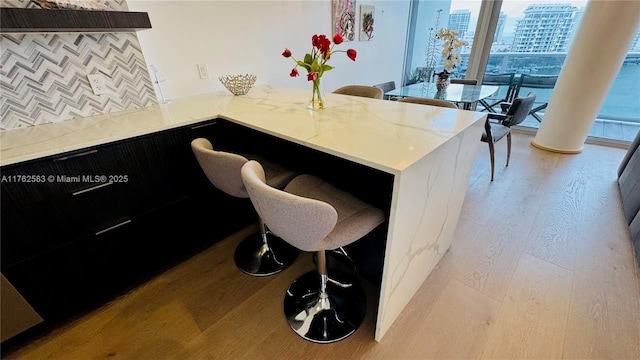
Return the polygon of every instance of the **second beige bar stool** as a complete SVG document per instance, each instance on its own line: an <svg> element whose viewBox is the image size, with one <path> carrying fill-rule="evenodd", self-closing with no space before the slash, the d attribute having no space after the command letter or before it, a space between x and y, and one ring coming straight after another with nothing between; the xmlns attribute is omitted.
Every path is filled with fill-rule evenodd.
<svg viewBox="0 0 640 360"><path fill-rule="evenodd" d="M293 330L300 336L307 340L318 343L332 343L343 339L354 333L363 321L366 310L366 303L363 291L355 281L346 283L328 276L325 251L348 245L362 238L384 222L385 217L383 211L372 206L316 177L309 175L300 175L291 180L283 191L272 187L265 183L265 173L257 161L250 161L242 167L241 173L246 189L257 212L269 225L271 230L283 239L301 250L317 253L317 271L311 271L294 280L286 292L283 306L286 319Z"/></svg>
<svg viewBox="0 0 640 360"><path fill-rule="evenodd" d="M249 198L241 177L241 167L250 160L246 157L259 160L267 170L267 180L270 185L282 189L296 174L284 168L278 164L265 160L255 155L244 156L228 152L214 150L210 141L205 138L196 138L191 143L191 147L198 162L206 176L214 186L228 195L240 198ZM240 242L235 250L234 257L235 263L239 270L247 274L255 276L265 276L275 274L283 270L295 261L299 253L298 249L271 234L259 215L258 219L260 232L252 234Z"/></svg>

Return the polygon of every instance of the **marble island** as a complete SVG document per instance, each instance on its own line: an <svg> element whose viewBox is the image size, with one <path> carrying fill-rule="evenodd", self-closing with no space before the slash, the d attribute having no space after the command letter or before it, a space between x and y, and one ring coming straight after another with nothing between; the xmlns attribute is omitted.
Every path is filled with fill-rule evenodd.
<svg viewBox="0 0 640 360"><path fill-rule="evenodd" d="M0 132L0 166L40 157L136 136L216 118L223 118L298 143L361 162L381 170L393 173L401 171L480 119L483 115L471 112L413 105L401 105L391 102L380 102L369 99L330 94L326 94L328 108L318 111L309 111L306 106L309 91L287 89L258 86L243 96L234 96L227 92L219 92L174 100L174 102L133 110L7 131Z"/></svg>
<svg viewBox="0 0 640 360"><path fill-rule="evenodd" d="M30 160L199 123L213 119L225 119L232 123L388 174L393 179L388 212L388 226L377 314L375 338L380 340L451 244L464 198L471 170L487 114L468 111L332 94L326 93L327 107L323 110L310 111L306 107L311 91L257 86L242 96L234 96L224 91L178 99L169 104L154 105L143 109L0 132L0 165L7 166Z"/></svg>

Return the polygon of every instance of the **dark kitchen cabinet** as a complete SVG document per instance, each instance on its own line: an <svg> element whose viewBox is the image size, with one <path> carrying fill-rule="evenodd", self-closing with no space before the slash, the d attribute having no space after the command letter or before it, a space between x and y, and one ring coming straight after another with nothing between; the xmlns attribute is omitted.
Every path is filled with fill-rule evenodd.
<svg viewBox="0 0 640 360"><path fill-rule="evenodd" d="M34 160L2 167L0 175L3 179L1 190L1 260L2 274L44 320L44 326L58 322L95 307L257 220L249 199L233 198L214 188L204 176L190 148L190 142L194 137L205 136L213 140L225 138L215 120Z"/></svg>
<svg viewBox="0 0 640 360"><path fill-rule="evenodd" d="M189 174L192 163L188 161L189 153L185 148L188 132L182 129L103 146L75 151L30 162L4 167L2 171L2 268L10 266L15 263L51 250L68 242L110 229L145 212L161 207L189 194Z"/></svg>

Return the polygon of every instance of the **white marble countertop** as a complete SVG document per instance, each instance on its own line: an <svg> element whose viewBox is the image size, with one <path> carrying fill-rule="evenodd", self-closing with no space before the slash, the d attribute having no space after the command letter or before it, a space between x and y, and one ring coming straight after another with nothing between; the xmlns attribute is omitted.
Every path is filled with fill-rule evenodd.
<svg viewBox="0 0 640 360"><path fill-rule="evenodd" d="M397 174L477 121L484 120L486 114L475 112L326 93L327 107L322 110L310 111L306 107L311 91L263 86L252 88L246 95L235 96L225 91L177 99L171 103L151 106L141 109L0 132L0 162L2 166L88 147L217 118L223 118L269 134L390 173Z"/></svg>

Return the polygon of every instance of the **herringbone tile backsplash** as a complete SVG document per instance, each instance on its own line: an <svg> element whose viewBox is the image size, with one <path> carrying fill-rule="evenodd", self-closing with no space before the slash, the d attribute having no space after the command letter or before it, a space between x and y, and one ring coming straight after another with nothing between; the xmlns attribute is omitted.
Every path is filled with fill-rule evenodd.
<svg viewBox="0 0 640 360"><path fill-rule="evenodd" d="M58 33L36 34L0 34L0 130L7 130L144 107L157 103L153 87L136 34L132 33ZM94 95L87 79L87 74L102 74L110 94ZM126 10L126 0L115 1L103 2L114 10ZM3 7L25 7L26 1L13 0L0 2Z"/></svg>

